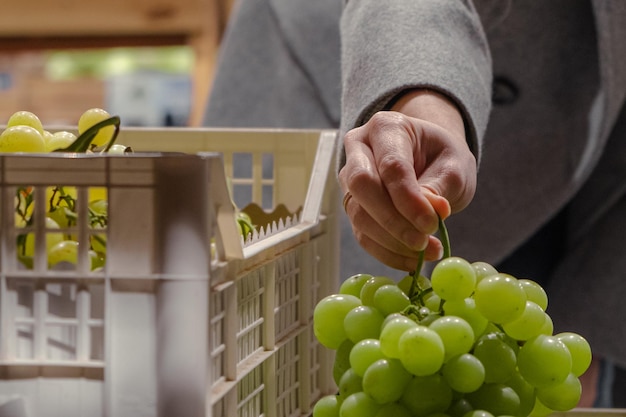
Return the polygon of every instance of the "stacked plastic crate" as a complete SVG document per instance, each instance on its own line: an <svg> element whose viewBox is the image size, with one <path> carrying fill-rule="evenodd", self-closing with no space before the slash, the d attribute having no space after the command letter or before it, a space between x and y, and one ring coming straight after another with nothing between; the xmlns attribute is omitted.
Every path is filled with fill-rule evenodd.
<svg viewBox="0 0 626 417"><path fill-rule="evenodd" d="M316 343L312 330L312 311L318 299L338 288L337 190L333 171L337 132L186 129L123 129L117 141L132 147L136 154L124 156L72 155L0 155L0 183L2 194L0 217L0 415L25 416L308 416L317 397L333 391L331 355ZM44 219L51 186L70 186L76 195L76 223L60 229L48 229ZM79 242L77 262L48 267L46 240L55 233L71 234ZM232 197L239 207L252 202L259 231L245 238L239 234ZM95 227L89 223L89 195L104 191L108 204L108 224ZM32 222L25 224L16 217L16 197L24 189L32 196ZM93 270L87 243L95 238L106 240L106 264ZM24 266L17 250L16 240L25 235L34 237L33 265Z"/></svg>

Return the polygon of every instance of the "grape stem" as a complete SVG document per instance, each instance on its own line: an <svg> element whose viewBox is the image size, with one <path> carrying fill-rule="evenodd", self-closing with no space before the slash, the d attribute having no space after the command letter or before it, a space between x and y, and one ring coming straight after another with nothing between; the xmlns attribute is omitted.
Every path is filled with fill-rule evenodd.
<svg viewBox="0 0 626 417"><path fill-rule="evenodd" d="M119 132L121 120L119 116L113 116L95 124L78 136L74 142L65 148L57 149L53 152L68 152L83 153L90 149L91 149L91 143L101 129L108 126L112 125L115 127L111 138L104 148L103 152L107 152L114 143Z"/></svg>
<svg viewBox="0 0 626 417"><path fill-rule="evenodd" d="M410 299L411 303L415 304L416 303L420 306L425 306L424 298L425 296L433 291L432 288L427 288L420 291L412 297Z"/></svg>
<svg viewBox="0 0 626 417"><path fill-rule="evenodd" d="M424 255L425 251L423 250L418 253L418 262L417 266L415 270L411 275L412 276L411 285L409 291L409 298L413 298L416 294L416 291L419 290L418 278L419 278L424 261Z"/></svg>
<svg viewBox="0 0 626 417"><path fill-rule="evenodd" d="M418 259L418 263L416 269L411 274L412 280L409 292L411 298L419 294L420 288L419 290L418 279L422 270L424 262L424 256L425 250L419 251ZM449 236L447 229L445 225L444 221L441 216L438 216L438 230L443 248L443 253L442 260L451 256L451 250Z"/></svg>
<svg viewBox="0 0 626 417"><path fill-rule="evenodd" d="M443 248L443 253L442 260L451 256L451 250L449 236L448 232L443 219L439 216L438 217L440 238Z"/></svg>

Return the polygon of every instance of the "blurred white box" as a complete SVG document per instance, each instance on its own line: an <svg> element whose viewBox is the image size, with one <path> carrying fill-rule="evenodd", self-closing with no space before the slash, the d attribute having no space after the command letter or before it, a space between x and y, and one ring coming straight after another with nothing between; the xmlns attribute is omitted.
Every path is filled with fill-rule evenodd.
<svg viewBox="0 0 626 417"><path fill-rule="evenodd" d="M192 81L190 76L185 74L177 74L146 70L112 76L106 80L105 94L106 108L110 113L120 116L123 125L141 127L186 126L191 112L192 92Z"/></svg>

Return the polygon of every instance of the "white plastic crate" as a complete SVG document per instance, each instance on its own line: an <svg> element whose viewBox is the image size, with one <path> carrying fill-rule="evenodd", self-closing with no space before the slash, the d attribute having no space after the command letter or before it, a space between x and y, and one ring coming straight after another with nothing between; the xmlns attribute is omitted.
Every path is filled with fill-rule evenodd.
<svg viewBox="0 0 626 417"><path fill-rule="evenodd" d="M179 129L122 129L117 142L132 146L134 156L0 155L0 415L37 417L110 416L141 416L288 417L309 415L317 398L336 389L332 380L332 354L318 345L312 332L312 311L319 298L336 290L339 280L337 211L338 201L334 169L336 131ZM78 224L64 230L83 242L94 235L107 238L107 258L103 270L92 271L86 245L79 245L76 267L48 269L44 236L59 232L44 227L46 188L57 185L76 187ZM262 231L244 242L238 231L229 194L230 185L239 198L277 211L280 221L261 219ZM105 228L93 228L87 220L88 193L106 188L109 221ZM15 220L15 203L18 187L32 187L34 225L25 227ZM17 253L17 235L34 234L35 253L31 270L21 265Z"/></svg>

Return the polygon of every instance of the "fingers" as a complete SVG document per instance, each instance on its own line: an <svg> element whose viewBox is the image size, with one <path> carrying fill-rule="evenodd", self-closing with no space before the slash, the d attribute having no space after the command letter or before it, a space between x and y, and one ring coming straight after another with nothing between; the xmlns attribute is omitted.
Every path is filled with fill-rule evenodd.
<svg viewBox="0 0 626 417"><path fill-rule="evenodd" d="M350 132L343 138L347 162L338 175L342 189L350 191L350 198L344 201L344 207L351 220L355 236L364 249L387 265L404 270L410 270L409 265L416 262L418 252L424 249L427 260L434 260L441 256L442 248L440 242L431 235L438 229L438 216L445 219L454 211L464 208L472 198L475 187L475 158L461 141L449 137L450 133L435 125L409 118L398 113L388 112L375 115L365 125Z"/></svg>
<svg viewBox="0 0 626 417"><path fill-rule="evenodd" d="M399 253L382 246L376 241L367 236L355 230L355 237L359 244L372 256L383 263L393 268L408 272L413 271L417 268L418 262L419 252ZM435 261L441 258L443 251L442 243L435 237L429 236L427 245L424 251L424 261Z"/></svg>
<svg viewBox="0 0 626 417"><path fill-rule="evenodd" d="M424 187L418 180L415 167L414 148L419 145L414 134L404 120L393 114L373 117L368 124L346 135L345 146L347 161L339 176L343 189L350 190L352 197L368 214L373 222L383 227L389 234L412 250L422 250L426 247L427 236L435 232L438 226L438 214L434 209L442 207L443 215L448 215L447 204L441 199L436 197L433 188ZM436 202L436 207L431 201Z"/></svg>
<svg viewBox="0 0 626 417"><path fill-rule="evenodd" d="M387 229L373 219L351 195L346 201L345 209L352 222L354 235L359 244L370 254L383 263L394 268L406 271L411 271L415 269L420 251L425 250L425 260L430 261L440 259L443 253L443 247L441 243L436 237L425 234L416 234L415 239L420 242L412 248L390 234ZM413 230L407 227L407 231Z"/></svg>
<svg viewBox="0 0 626 417"><path fill-rule="evenodd" d="M355 236L359 239L360 236L374 240L380 246L397 253L407 256L414 256L420 251L426 248L428 241L428 235L415 231L407 221L402 219L398 219L399 215L392 210L383 223L374 219L354 197L350 199L346 205L346 212L351 220ZM394 221L399 222L405 226L404 233L413 233L415 236L409 236L406 240L410 240L414 242L412 245L408 245L403 241L394 236L389 230L389 225Z"/></svg>

